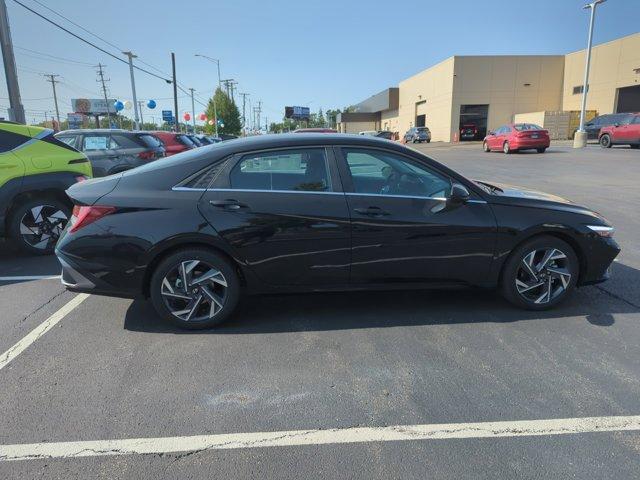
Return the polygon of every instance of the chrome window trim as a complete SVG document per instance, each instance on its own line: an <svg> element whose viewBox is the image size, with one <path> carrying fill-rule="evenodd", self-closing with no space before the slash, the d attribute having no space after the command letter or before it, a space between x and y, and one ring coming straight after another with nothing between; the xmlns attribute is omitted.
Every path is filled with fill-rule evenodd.
<svg viewBox="0 0 640 480"><path fill-rule="evenodd" d="M173 188L172 186L172 191L206 191L206 189L204 188L195 188L178 186L174 186Z"/></svg>
<svg viewBox="0 0 640 480"><path fill-rule="evenodd" d="M244 189L222 188L211 188L206 191L221 192L234 192L257 193L283 193L290 194L288 193L299 194L312 194L335 195L344 195L344 192L325 191L287 190L279 190L257 189Z"/></svg>

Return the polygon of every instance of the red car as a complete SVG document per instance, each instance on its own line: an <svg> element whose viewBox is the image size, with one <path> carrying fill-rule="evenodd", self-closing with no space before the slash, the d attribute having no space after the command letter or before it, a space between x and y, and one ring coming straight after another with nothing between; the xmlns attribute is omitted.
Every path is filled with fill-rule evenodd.
<svg viewBox="0 0 640 480"><path fill-rule="evenodd" d="M602 127L599 136L599 143L604 148L609 148L613 145L628 145L632 148L636 149L640 148L640 113L630 113L619 122L613 125Z"/></svg>
<svg viewBox="0 0 640 480"><path fill-rule="evenodd" d="M149 133L151 133L162 141L165 147L166 152L166 156L170 156L188 150L198 147L184 134L166 131L154 131Z"/></svg>
<svg viewBox="0 0 640 480"><path fill-rule="evenodd" d="M517 123L502 126L495 130L488 133L483 142L483 149L485 152L496 151L502 151L507 154L522 150L535 149L539 153L544 153L549 146L550 142L548 131L534 124L526 123Z"/></svg>

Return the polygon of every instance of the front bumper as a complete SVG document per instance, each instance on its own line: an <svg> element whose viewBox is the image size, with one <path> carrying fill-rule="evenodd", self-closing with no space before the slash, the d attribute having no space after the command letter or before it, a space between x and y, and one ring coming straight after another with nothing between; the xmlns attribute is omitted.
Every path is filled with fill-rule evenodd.
<svg viewBox="0 0 640 480"><path fill-rule="evenodd" d="M616 241L612 238L602 238L595 236L588 243L584 252L587 261L580 267L583 269L580 276L579 286L601 283L607 280L611 277L612 263L621 250Z"/></svg>

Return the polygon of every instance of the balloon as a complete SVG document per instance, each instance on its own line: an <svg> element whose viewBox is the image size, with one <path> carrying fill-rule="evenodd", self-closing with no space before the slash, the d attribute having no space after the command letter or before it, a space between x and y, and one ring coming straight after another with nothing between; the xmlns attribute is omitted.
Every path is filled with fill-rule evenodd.
<svg viewBox="0 0 640 480"><path fill-rule="evenodd" d="M124 103L118 100L114 102L114 107L116 111L120 111L124 109Z"/></svg>
<svg viewBox="0 0 640 480"><path fill-rule="evenodd" d="M199 115L199 119L202 121L207 121L207 117L205 113L202 113Z"/></svg>
<svg viewBox="0 0 640 480"><path fill-rule="evenodd" d="M210 119L207 123L210 125L213 125L214 123L214 121Z"/></svg>
<svg viewBox="0 0 640 480"><path fill-rule="evenodd" d="M155 100L151 99L147 101L147 106L149 109L153 109L156 108L157 104L156 104Z"/></svg>
<svg viewBox="0 0 640 480"><path fill-rule="evenodd" d="M131 109L133 105L131 101L128 100L124 102L124 108L127 110L131 110Z"/></svg>
<svg viewBox="0 0 640 480"><path fill-rule="evenodd" d="M183 117L185 121L189 121L191 119L191 115L187 112L185 113L184 113Z"/></svg>

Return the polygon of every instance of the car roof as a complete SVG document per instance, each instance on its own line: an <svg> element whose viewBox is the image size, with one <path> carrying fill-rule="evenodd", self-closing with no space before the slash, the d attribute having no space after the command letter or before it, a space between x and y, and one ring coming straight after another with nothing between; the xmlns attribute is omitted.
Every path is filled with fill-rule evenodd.
<svg viewBox="0 0 640 480"><path fill-rule="evenodd" d="M63 134L69 134L90 133L117 133L132 134L151 133L146 131L118 129L106 129L99 128L101 129L71 129L65 130L58 132L58 135Z"/></svg>

